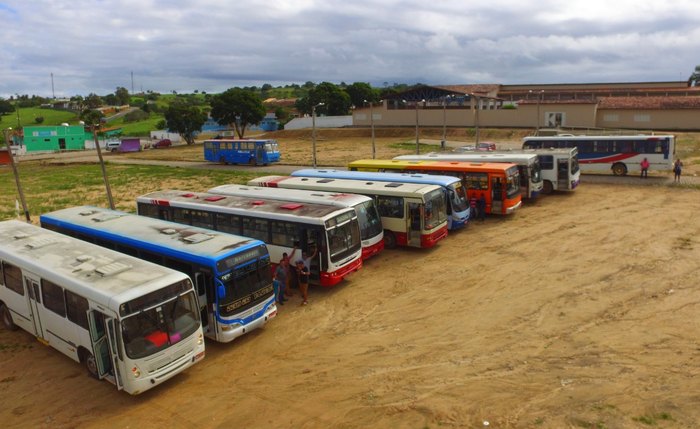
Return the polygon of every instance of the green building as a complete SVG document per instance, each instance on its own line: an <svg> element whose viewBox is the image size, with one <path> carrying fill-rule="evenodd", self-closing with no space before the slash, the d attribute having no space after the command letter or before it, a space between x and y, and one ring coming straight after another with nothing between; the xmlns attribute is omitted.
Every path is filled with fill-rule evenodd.
<svg viewBox="0 0 700 429"><path fill-rule="evenodd" d="M85 140L92 140L92 134L87 132L83 125L64 126L25 126L23 129L24 133L23 140L27 152L70 150L85 150Z"/></svg>

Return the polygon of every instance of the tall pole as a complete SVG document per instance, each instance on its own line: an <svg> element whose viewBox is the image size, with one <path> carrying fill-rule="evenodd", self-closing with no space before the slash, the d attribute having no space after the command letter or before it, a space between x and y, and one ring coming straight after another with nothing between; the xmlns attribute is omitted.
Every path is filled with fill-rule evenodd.
<svg viewBox="0 0 700 429"><path fill-rule="evenodd" d="M418 101L416 101L415 108L415 131L416 151L416 155L420 154L419 141L419 130L418 105Z"/></svg>
<svg viewBox="0 0 700 429"><path fill-rule="evenodd" d="M445 151L446 143L446 110L447 100L449 97L449 95L443 98L443 130L441 144L441 149Z"/></svg>
<svg viewBox="0 0 700 429"><path fill-rule="evenodd" d="M480 98L474 94L469 94L474 97L475 115L475 144L478 146L480 138L479 121L480 102Z"/></svg>
<svg viewBox="0 0 700 429"><path fill-rule="evenodd" d="M52 96L55 101L55 97L54 82L53 73L51 73L51 78L52 92Z"/></svg>
<svg viewBox="0 0 700 429"><path fill-rule="evenodd" d="M315 125L316 113L316 107L323 106L325 103L319 103L312 106L312 162L313 168L317 168L316 147L316 129Z"/></svg>
<svg viewBox="0 0 700 429"><path fill-rule="evenodd" d="M376 159L375 133L373 115L373 101L370 101L370 112L371 132L372 154L372 159Z"/></svg>
<svg viewBox="0 0 700 429"><path fill-rule="evenodd" d="M93 135L101 168L106 190L108 200L110 209L114 210L115 208L113 200L110 186L107 174L98 139L97 132L99 125L93 125L92 127Z"/></svg>
<svg viewBox="0 0 700 429"><path fill-rule="evenodd" d="M27 222L31 223L31 219L30 216L21 184L17 167L14 158L12 151L10 140L10 134L11 128L4 130L4 135L10 161L18 192L22 206L25 216Z"/></svg>
<svg viewBox="0 0 700 429"><path fill-rule="evenodd" d="M540 97L544 95L543 94L544 90L540 90L540 91L537 96L537 116L536 131L535 135L539 135L540 121Z"/></svg>

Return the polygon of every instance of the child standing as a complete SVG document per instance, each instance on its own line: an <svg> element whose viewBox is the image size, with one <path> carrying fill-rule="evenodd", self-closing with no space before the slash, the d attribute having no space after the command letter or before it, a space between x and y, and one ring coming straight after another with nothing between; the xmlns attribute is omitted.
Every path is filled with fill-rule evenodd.
<svg viewBox="0 0 700 429"><path fill-rule="evenodd" d="M299 288L302 298L302 305L306 305L308 302L308 286L310 274L309 268L305 265L303 260L298 260L296 263L297 268L298 280L298 284Z"/></svg>

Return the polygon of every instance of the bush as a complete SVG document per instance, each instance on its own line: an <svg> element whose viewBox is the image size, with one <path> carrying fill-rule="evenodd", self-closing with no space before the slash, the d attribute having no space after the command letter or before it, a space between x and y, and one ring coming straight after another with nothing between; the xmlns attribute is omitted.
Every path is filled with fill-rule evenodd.
<svg viewBox="0 0 700 429"><path fill-rule="evenodd" d="M44 122L44 117L42 116L38 116L35 118L35 122L38 124L40 124Z"/></svg>
<svg viewBox="0 0 700 429"><path fill-rule="evenodd" d="M124 120L126 122L135 122L147 119L150 117L150 114L140 109L137 109L125 115Z"/></svg>

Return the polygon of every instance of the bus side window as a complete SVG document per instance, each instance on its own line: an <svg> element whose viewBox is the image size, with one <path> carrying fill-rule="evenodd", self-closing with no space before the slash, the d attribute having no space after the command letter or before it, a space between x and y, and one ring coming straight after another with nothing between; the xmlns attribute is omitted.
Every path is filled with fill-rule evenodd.
<svg viewBox="0 0 700 429"><path fill-rule="evenodd" d="M20 268L8 263L3 261L2 263L3 267L4 284L7 288L20 295L24 297L25 293L24 288L22 282L22 276Z"/></svg>
<svg viewBox="0 0 700 429"><path fill-rule="evenodd" d="M61 316L66 317L66 308L63 288L49 281L43 279L41 280L42 298L44 307Z"/></svg>
<svg viewBox="0 0 700 429"><path fill-rule="evenodd" d="M66 290L65 292L66 310L68 320L87 330L89 329L88 323L87 312L89 308L88 300L70 291Z"/></svg>
<svg viewBox="0 0 700 429"><path fill-rule="evenodd" d="M541 169L544 170L552 170L554 167L554 157L551 155L540 155L540 161Z"/></svg>

